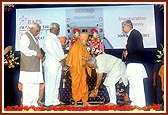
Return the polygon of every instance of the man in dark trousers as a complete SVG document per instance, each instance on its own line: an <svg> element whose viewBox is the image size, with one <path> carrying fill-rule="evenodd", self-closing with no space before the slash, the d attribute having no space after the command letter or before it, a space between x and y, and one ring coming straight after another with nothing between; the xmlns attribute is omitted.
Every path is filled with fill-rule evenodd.
<svg viewBox="0 0 168 115"><path fill-rule="evenodd" d="M127 66L127 75L129 82L129 97L132 102L131 101L131 105L135 105L139 107L143 107L146 106L146 102L145 95L143 79L146 78L147 78L147 74L145 68L143 64L143 52L144 48L142 35L141 34L138 30L134 29L133 30L133 25L131 21L129 20L124 20L126 21L122 22L122 29L123 31L128 37L126 44L126 49L124 52L125 59Z"/></svg>

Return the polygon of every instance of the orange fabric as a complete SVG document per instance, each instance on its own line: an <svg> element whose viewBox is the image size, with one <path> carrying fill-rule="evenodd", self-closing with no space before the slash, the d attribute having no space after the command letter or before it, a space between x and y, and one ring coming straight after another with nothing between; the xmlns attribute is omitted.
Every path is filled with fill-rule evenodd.
<svg viewBox="0 0 168 115"><path fill-rule="evenodd" d="M161 88L163 92L164 90L164 65L162 65L159 70L159 73L158 73L161 79L162 87L163 88Z"/></svg>
<svg viewBox="0 0 168 115"><path fill-rule="evenodd" d="M161 88L164 93L164 64L160 67L158 74L160 76L161 80ZM164 100L164 94L162 96L163 102Z"/></svg>
<svg viewBox="0 0 168 115"><path fill-rule="evenodd" d="M60 36L59 38L60 42L66 42L66 36Z"/></svg>
<svg viewBox="0 0 168 115"><path fill-rule="evenodd" d="M89 35L85 33L81 33L80 35L80 39L88 40Z"/></svg>
<svg viewBox="0 0 168 115"><path fill-rule="evenodd" d="M88 87L86 81L87 76L86 74L87 62L86 60L82 60L82 57L89 58L90 58L90 55L86 48L86 46L83 46L80 41L79 38L74 44L70 50L67 56L66 65L68 65L70 68L70 72L72 83L72 87L71 85L72 91L72 96L75 101L80 101L78 100L82 99L82 102L86 102L88 99ZM89 73L91 76L91 67Z"/></svg>

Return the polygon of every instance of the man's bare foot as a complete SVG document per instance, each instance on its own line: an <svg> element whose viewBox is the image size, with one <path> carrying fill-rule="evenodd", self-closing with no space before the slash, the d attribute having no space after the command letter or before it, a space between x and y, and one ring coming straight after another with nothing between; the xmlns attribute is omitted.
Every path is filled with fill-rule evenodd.
<svg viewBox="0 0 168 115"><path fill-rule="evenodd" d="M112 106L115 106L117 104L112 103L108 103L104 105Z"/></svg>
<svg viewBox="0 0 168 115"><path fill-rule="evenodd" d="M76 107L78 106L76 105L78 105L76 101L75 101L73 106Z"/></svg>
<svg viewBox="0 0 168 115"><path fill-rule="evenodd" d="M89 106L91 105L87 102L83 102L83 106Z"/></svg>
<svg viewBox="0 0 168 115"><path fill-rule="evenodd" d="M44 103L40 101L37 102L39 106L44 106Z"/></svg>

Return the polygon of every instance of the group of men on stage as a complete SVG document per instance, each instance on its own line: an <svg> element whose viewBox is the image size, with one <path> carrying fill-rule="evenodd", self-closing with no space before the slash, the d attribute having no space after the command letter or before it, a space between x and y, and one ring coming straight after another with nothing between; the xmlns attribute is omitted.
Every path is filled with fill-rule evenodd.
<svg viewBox="0 0 168 115"><path fill-rule="evenodd" d="M86 78L87 74L91 76L92 69L95 69L97 74L97 79L95 88L91 92L90 96L96 96L103 76L103 73L107 73L106 80L105 78L104 84L106 87L109 94L110 100L109 105L116 105L116 92L115 85L118 81L123 82L126 87L129 81L129 97L131 101L131 105L135 105L139 107L143 107L147 105L146 104L144 89L143 79L148 77L145 68L143 64L143 52L144 48L143 43L143 39L141 34L138 30L134 29L131 20L127 20L121 23L123 32L127 34L128 38L127 39L126 48L123 53L125 59L124 61L121 59L111 55L104 52L104 47L103 42L98 36L98 31L95 29L90 30L93 35L91 38L87 33L81 33L80 30L74 30L74 38L71 40L68 54L65 56L62 46L65 43L61 43L58 36L60 29L60 25L57 23L51 23L50 27L50 31L46 37L42 48L46 54L44 56L40 49L38 41L36 37L40 32L41 26L35 23L30 26L30 30L25 33L21 36L20 43L21 58L20 59L20 72L19 83L22 85L19 85L19 89L22 90L22 104L25 106L29 106L33 105L35 106L44 105L41 101L42 94L45 88L45 106L56 105L60 105L59 96L59 89L61 77L62 68L66 67L69 68L72 82L71 88L72 90L72 97L74 101L74 106L77 106L79 100L82 100L84 106L89 105L88 100L89 93L88 92L88 86L86 82ZM42 67L42 63L44 67L44 78L43 80ZM63 41L66 42L65 38Z"/></svg>

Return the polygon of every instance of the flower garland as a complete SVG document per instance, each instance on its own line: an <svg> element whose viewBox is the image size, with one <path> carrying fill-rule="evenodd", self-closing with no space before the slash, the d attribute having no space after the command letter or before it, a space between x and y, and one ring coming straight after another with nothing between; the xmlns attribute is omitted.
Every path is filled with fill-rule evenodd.
<svg viewBox="0 0 168 115"><path fill-rule="evenodd" d="M46 107L42 106L38 107L30 106L31 107L25 106L17 106L19 105L13 106L8 106L3 110L8 111L163 111L164 109L163 105L158 104L155 104L147 106L140 108L139 108L136 106L125 105L121 106L118 105L114 106L103 105L91 106L78 107L74 107L70 105L69 105L63 106L65 105L57 106Z"/></svg>
<svg viewBox="0 0 168 115"><path fill-rule="evenodd" d="M18 56L19 57L15 56L15 50L13 53L12 48L9 53L9 55L7 54L5 55L4 64L6 67L10 68L14 68L20 64L19 61L20 57Z"/></svg>
<svg viewBox="0 0 168 115"><path fill-rule="evenodd" d="M78 37L73 37L71 40L72 46L78 39Z"/></svg>
<svg viewBox="0 0 168 115"><path fill-rule="evenodd" d="M98 37L89 37L88 44L89 42L89 47L91 47L87 50L89 51L91 55L95 55L96 56L103 53L104 49L103 50L103 46L104 48L102 40Z"/></svg>

